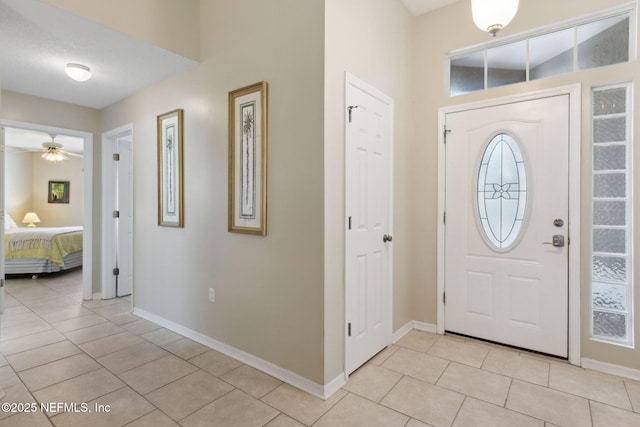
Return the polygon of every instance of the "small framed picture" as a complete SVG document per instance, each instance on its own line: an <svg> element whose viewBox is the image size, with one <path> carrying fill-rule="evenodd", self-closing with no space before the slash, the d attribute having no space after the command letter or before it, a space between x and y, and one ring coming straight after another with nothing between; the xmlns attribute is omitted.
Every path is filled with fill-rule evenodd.
<svg viewBox="0 0 640 427"><path fill-rule="evenodd" d="M267 208L267 83L263 81L252 85L235 90L229 93L229 209L228 228L229 232L241 233L265 236L267 232L266 222Z"/></svg>
<svg viewBox="0 0 640 427"><path fill-rule="evenodd" d="M69 189L70 181L48 181L48 203L62 203L69 204Z"/></svg>
<svg viewBox="0 0 640 427"><path fill-rule="evenodd" d="M157 117L158 161L158 225L172 227L184 228L183 215L183 109L177 109Z"/></svg>

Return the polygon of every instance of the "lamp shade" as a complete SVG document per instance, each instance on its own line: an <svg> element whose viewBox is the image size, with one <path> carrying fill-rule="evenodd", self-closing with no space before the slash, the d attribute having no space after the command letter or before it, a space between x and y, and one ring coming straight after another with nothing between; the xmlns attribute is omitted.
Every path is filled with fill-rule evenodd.
<svg viewBox="0 0 640 427"><path fill-rule="evenodd" d="M512 21L516 14L519 4L519 0L471 0L473 20L477 27L483 31L487 32L493 36Z"/></svg>
<svg viewBox="0 0 640 427"><path fill-rule="evenodd" d="M91 78L90 68L81 64L72 63L68 63L65 68L65 71L68 76L74 80L81 82L88 80Z"/></svg>
<svg viewBox="0 0 640 427"><path fill-rule="evenodd" d="M35 212L28 212L24 217L22 221L22 223L26 223L28 227L36 227L35 223L37 223L41 222L39 218Z"/></svg>

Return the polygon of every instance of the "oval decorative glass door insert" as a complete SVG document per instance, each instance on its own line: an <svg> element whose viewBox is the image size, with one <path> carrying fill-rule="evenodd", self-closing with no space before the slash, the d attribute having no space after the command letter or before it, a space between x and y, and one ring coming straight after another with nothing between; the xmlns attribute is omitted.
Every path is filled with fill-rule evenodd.
<svg viewBox="0 0 640 427"><path fill-rule="evenodd" d="M527 202L527 175L522 151L516 140L510 134L502 133L495 136L489 143L484 150L478 172L477 187L477 204L482 233L489 244L496 250L505 251L515 244L522 230L525 215Z"/></svg>

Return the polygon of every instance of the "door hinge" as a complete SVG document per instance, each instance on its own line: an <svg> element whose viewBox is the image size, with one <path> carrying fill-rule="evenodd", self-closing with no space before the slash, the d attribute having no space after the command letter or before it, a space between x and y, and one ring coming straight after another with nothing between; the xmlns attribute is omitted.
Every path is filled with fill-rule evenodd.
<svg viewBox="0 0 640 427"><path fill-rule="evenodd" d="M120 161L120 154L118 153L114 153L113 156L113 160L116 161Z"/></svg>
<svg viewBox="0 0 640 427"><path fill-rule="evenodd" d="M443 292L443 303L446 304L446 292Z"/></svg>
<svg viewBox="0 0 640 427"><path fill-rule="evenodd" d="M0 288L3 288L5 285L5 279L0 279Z"/></svg>
<svg viewBox="0 0 640 427"><path fill-rule="evenodd" d="M448 143L447 142L447 135L452 132L451 131L451 130L446 128L446 125L443 130L444 144Z"/></svg>
<svg viewBox="0 0 640 427"><path fill-rule="evenodd" d="M350 215L348 218L348 229L351 230L352 228L352 218Z"/></svg>
<svg viewBox="0 0 640 427"><path fill-rule="evenodd" d="M348 326L348 334L349 338L351 335L351 331L352 325L349 321Z"/></svg>
<svg viewBox="0 0 640 427"><path fill-rule="evenodd" d="M113 271L113 275L115 276L119 276L119 268L114 268Z"/></svg>
<svg viewBox="0 0 640 427"><path fill-rule="evenodd" d="M351 106L347 107L348 109L348 118L350 124L352 121L352 111L353 109L357 109L358 107L356 104L355 106Z"/></svg>
<svg viewBox="0 0 640 427"><path fill-rule="evenodd" d="M117 211L113 211L113 218L119 218L120 214L119 211L115 210Z"/></svg>
<svg viewBox="0 0 640 427"><path fill-rule="evenodd" d="M443 212L443 224L447 225L446 224L446 212Z"/></svg>

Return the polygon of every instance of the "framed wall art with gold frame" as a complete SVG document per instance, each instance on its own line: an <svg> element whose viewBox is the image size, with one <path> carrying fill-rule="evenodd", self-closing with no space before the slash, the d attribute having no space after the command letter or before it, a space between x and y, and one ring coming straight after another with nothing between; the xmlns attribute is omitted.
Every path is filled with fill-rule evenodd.
<svg viewBox="0 0 640 427"><path fill-rule="evenodd" d="M267 83L264 81L229 92L229 197L228 232L234 232L265 236L267 232L266 222L267 216Z"/></svg>
<svg viewBox="0 0 640 427"><path fill-rule="evenodd" d="M158 155L158 226L184 227L183 198L183 109L177 109L158 116L157 121Z"/></svg>

